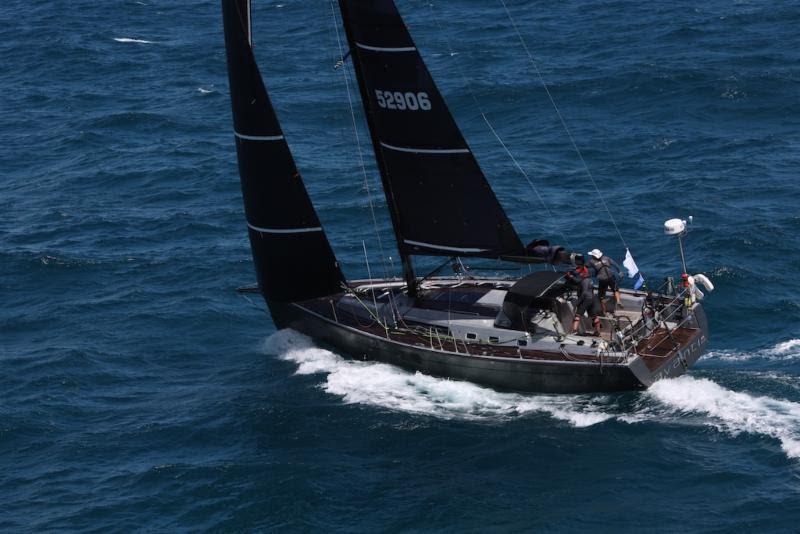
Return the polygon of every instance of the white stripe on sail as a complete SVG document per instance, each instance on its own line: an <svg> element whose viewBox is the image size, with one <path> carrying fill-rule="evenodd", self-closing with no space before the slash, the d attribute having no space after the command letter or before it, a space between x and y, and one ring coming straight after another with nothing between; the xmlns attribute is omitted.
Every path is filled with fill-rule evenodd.
<svg viewBox="0 0 800 534"><path fill-rule="evenodd" d="M396 47L392 48L388 47L378 47L367 45L360 43L356 42L356 44L359 48L371 51L386 52L408 52L415 51L417 47Z"/></svg>
<svg viewBox="0 0 800 534"><path fill-rule="evenodd" d="M323 228L319 227L296 228L290 229L277 229L258 227L247 222L247 226L250 228L261 233L282 234L306 233L313 232L321 232Z"/></svg>
<svg viewBox="0 0 800 534"><path fill-rule="evenodd" d="M247 140L260 141L276 141L284 139L284 135L272 136L259 136L242 134L238 132L234 131L235 136L239 138Z"/></svg>
<svg viewBox="0 0 800 534"><path fill-rule="evenodd" d="M489 249L471 248L461 248L438 245L428 243L409 240L403 240L406 244L423 247L448 251L457 252L472 253L483 252Z"/></svg>
<svg viewBox="0 0 800 534"><path fill-rule="evenodd" d="M387 144L388 143L380 142L381 146L385 148L397 151L411 153L438 154L446 154L469 153L471 152L468 148L458 149L428 149L405 147L399 147Z"/></svg>

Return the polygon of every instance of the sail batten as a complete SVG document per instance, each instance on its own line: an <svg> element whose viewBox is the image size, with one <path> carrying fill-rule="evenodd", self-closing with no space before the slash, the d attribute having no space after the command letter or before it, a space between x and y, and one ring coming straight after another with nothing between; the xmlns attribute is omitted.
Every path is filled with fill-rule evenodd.
<svg viewBox="0 0 800 534"><path fill-rule="evenodd" d="M279 141L284 139L284 136L282 134L276 135L253 135L245 134L238 132L234 131L234 135L239 138L242 139L254 141Z"/></svg>
<svg viewBox="0 0 800 534"><path fill-rule="evenodd" d="M406 239L404 242L409 245L417 247L423 247L431 249L446 251L450 253L475 253L486 252L486 249L472 248L460 248L421 242Z"/></svg>
<svg viewBox="0 0 800 534"><path fill-rule="evenodd" d="M370 45L364 44L365 43L355 42L356 46L362 49L377 52L412 52L417 50L416 46L402 47L390 47Z"/></svg>
<svg viewBox="0 0 800 534"><path fill-rule="evenodd" d="M391 0L339 0L339 3L368 124L401 255L462 255L498 258L504 255L523 255L524 247L486 179L428 70L398 10Z"/></svg>
<svg viewBox="0 0 800 534"><path fill-rule="evenodd" d="M249 0L222 0L223 19L235 139L248 233L260 289L268 302L293 302L340 292L344 278L294 162L256 63L251 44Z"/></svg>
<svg viewBox="0 0 800 534"><path fill-rule="evenodd" d="M250 228L256 231L261 233L278 234L292 234L314 232L321 232L323 231L322 227L293 228L267 228L259 227L248 222L247 225Z"/></svg>
<svg viewBox="0 0 800 534"><path fill-rule="evenodd" d="M428 154L447 154L468 153L472 152L467 148L457 148L449 149L427 148L400 147L381 142L381 147L401 152Z"/></svg>

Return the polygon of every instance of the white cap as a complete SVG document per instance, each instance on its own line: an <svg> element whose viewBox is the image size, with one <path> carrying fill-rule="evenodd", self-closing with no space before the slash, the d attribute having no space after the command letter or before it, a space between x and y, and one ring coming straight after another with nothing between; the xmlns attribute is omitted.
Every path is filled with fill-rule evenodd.
<svg viewBox="0 0 800 534"><path fill-rule="evenodd" d="M599 249L594 249L587 253L587 254L598 260L602 258L603 254Z"/></svg>

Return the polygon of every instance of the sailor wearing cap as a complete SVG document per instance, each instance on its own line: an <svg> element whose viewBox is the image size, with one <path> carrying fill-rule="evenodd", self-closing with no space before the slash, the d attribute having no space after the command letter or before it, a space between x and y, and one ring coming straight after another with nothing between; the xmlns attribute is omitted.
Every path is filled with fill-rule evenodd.
<svg viewBox="0 0 800 534"><path fill-rule="evenodd" d="M607 314L605 299L606 292L609 288L613 291L616 305L616 309L622 309L621 298L617 281L618 277L622 277L621 267L611 258L603 254L600 250L596 248L588 252L588 266L593 272L598 281L598 292L603 314Z"/></svg>

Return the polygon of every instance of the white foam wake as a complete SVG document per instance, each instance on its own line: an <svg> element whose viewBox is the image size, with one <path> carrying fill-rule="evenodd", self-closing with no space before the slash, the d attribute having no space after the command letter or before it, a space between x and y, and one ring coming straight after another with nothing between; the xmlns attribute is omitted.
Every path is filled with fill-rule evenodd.
<svg viewBox="0 0 800 534"><path fill-rule="evenodd" d="M731 350L710 351L706 356L708 358L726 361L737 361L756 360L760 359L765 360L789 360L800 359L800 339L791 339L767 348L746 352Z"/></svg>
<svg viewBox="0 0 800 534"><path fill-rule="evenodd" d="M736 436L741 433L764 435L779 440L786 455L791 458L800 458L800 403L728 390L708 379L698 379L686 376L673 379L658 381L648 390L648 394L664 405L681 413L692 413L710 416L704 423Z"/></svg>
<svg viewBox="0 0 800 534"><path fill-rule="evenodd" d="M780 356L791 354L796 356L800 355L800 339L793 339L780 343L771 349L769 349L772 354Z"/></svg>
<svg viewBox="0 0 800 534"><path fill-rule="evenodd" d="M470 383L437 378L419 373L411 373L387 364L347 360L329 351L314 346L309 338L291 330L282 330L267 339L265 347L267 352L297 364L296 375L325 374L325 381L321 386L326 392L341 397L344 402L371 405L389 409L427 415L445 419L480 420L493 421L521 417L529 414L540 413L565 421L576 427L587 427L615 417L613 413L606 413L605 397L582 395L525 395L499 392Z"/></svg>
<svg viewBox="0 0 800 534"><path fill-rule="evenodd" d="M123 37L119 38L114 38L115 41L122 43L132 43L149 44L153 44L153 42L151 41L139 39Z"/></svg>
<svg viewBox="0 0 800 534"><path fill-rule="evenodd" d="M355 403L448 419L500 421L536 414L545 414L578 427L587 427L612 419L631 424L685 421L687 414L695 414L699 423L733 435L744 433L766 436L778 440L787 457L800 459L800 403L728 390L708 379L698 379L687 376L656 382L645 394L658 405L641 405L623 414L608 396L588 395L542 395L502 393L470 383L437 378L419 373L411 373L387 364L349 360L315 346L308 337L290 330L283 330L269 337L265 344L265 350L295 364L297 375L323 374L322 390L339 397L346 403Z"/></svg>

